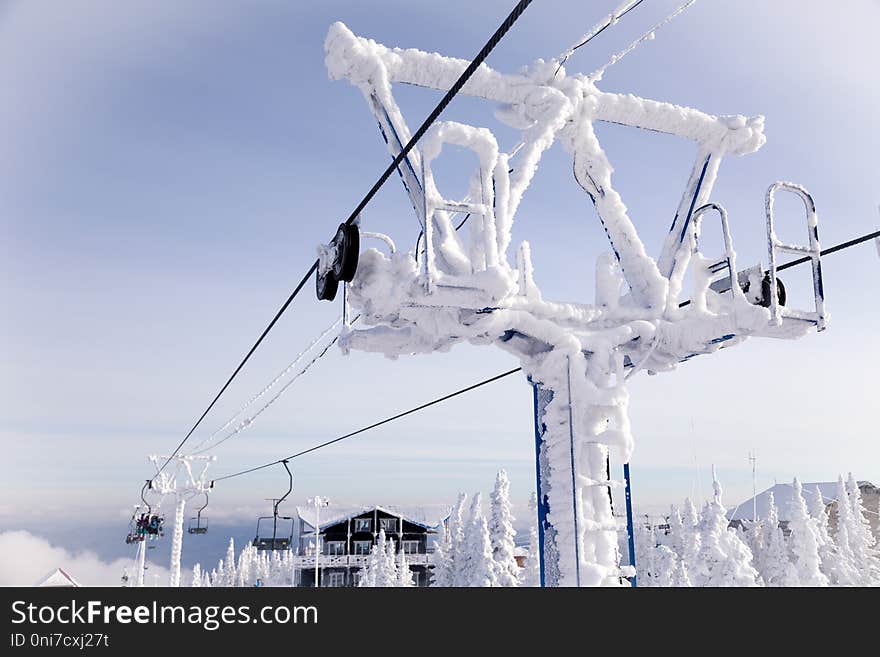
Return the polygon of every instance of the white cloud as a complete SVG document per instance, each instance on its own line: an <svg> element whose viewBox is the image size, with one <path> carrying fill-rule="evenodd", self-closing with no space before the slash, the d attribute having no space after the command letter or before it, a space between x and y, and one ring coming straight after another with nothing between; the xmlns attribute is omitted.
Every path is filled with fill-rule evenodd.
<svg viewBox="0 0 880 657"><path fill-rule="evenodd" d="M132 561L127 559L118 559L111 562L105 562L92 552L86 551L72 553L61 547L53 546L45 539L25 531L9 531L0 533L0 586L32 586L56 568L61 567L83 586L115 586L120 584L120 579L125 568L132 574ZM160 584L168 581L168 570L151 564L147 584L152 584L155 575L158 575Z"/></svg>

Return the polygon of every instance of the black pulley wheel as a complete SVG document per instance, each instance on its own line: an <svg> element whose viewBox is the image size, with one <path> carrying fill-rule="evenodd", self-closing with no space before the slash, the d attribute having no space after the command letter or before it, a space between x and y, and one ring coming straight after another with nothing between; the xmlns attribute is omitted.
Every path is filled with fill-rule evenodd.
<svg viewBox="0 0 880 657"><path fill-rule="evenodd" d="M339 283L335 276L332 267L322 274L319 269L316 275L316 292L318 300L334 300L337 293Z"/></svg>
<svg viewBox="0 0 880 657"><path fill-rule="evenodd" d="M336 246L336 257L332 267L333 273L337 281L351 282L356 274L359 254L359 231L357 226L344 223L339 226L332 243Z"/></svg>
<svg viewBox="0 0 880 657"><path fill-rule="evenodd" d="M771 303L771 285L769 273L764 276L761 285L761 300L759 304L764 307L769 307ZM779 306L785 306L786 302L786 292L785 287L781 279L777 277L776 281L777 285L777 294Z"/></svg>

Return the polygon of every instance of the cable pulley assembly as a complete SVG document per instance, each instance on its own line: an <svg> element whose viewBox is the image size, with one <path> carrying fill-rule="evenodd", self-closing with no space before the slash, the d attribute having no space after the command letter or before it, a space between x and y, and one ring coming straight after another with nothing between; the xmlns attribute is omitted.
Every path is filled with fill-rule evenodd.
<svg viewBox="0 0 880 657"><path fill-rule="evenodd" d="M319 300L333 300L337 293L339 282L351 282L356 274L359 254L359 230L356 224L341 223L336 234L329 244L319 246L318 270L316 276L316 293Z"/></svg>

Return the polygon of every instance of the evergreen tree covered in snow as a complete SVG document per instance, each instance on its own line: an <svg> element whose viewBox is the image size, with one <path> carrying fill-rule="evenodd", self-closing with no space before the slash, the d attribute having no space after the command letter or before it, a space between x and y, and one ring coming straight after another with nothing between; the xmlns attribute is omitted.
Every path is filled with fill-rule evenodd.
<svg viewBox="0 0 880 657"><path fill-rule="evenodd" d="M848 529L848 536L853 557L854 565L859 574L859 584L863 586L869 586L880 584L880 563L875 547L876 542L870 527L870 523L865 515L865 511L860 490L856 481L850 471L846 484L846 490L849 498Z"/></svg>
<svg viewBox="0 0 880 657"><path fill-rule="evenodd" d="M434 554L434 564L431 571L432 577L430 585L436 587L448 587L453 586L454 578L454 554L450 530L448 521L442 525L442 536L436 547Z"/></svg>
<svg viewBox="0 0 880 657"><path fill-rule="evenodd" d="M859 584L863 586L874 586L880 584L880 556L875 548L876 542L870 523L865 515L865 509L862 499L862 493L851 471L846 481L846 491L849 498L850 513L848 514L849 524L848 531L850 547L853 557L853 564L859 574Z"/></svg>
<svg viewBox="0 0 880 657"><path fill-rule="evenodd" d="M679 565L679 561L677 556L671 548L665 545L657 545L653 551L652 565L654 569L651 586L661 587L680 586L686 585L685 584L676 583L684 578L677 571Z"/></svg>
<svg viewBox="0 0 880 657"><path fill-rule="evenodd" d="M385 539L384 530L380 530L379 543L384 545L384 558L380 560L381 566L377 574L377 586L384 587L396 587L399 582L399 576L396 559L394 539Z"/></svg>
<svg viewBox="0 0 880 657"><path fill-rule="evenodd" d="M857 574L853 565L852 559L840 550L830 534L825 500L820 488L816 486L810 499L810 515L815 524L822 572L829 578L831 584L837 586L844 586L853 585L857 579Z"/></svg>
<svg viewBox="0 0 880 657"><path fill-rule="evenodd" d="M397 567L393 542L386 539L384 528L380 530L375 544L373 545L367 565L360 572L359 587L397 587L400 580Z"/></svg>
<svg viewBox="0 0 880 657"><path fill-rule="evenodd" d="M700 546L700 528L696 508L690 498L685 498L684 511L682 515L682 530L680 544L679 558L683 565L691 576L691 580L693 580L693 573L697 566L698 557Z"/></svg>
<svg viewBox="0 0 880 657"><path fill-rule="evenodd" d="M852 508L843 478L839 475L837 489L836 505L838 513L836 533L834 537L838 562L838 571L840 575L839 585L857 586L862 584L862 577L856 565L856 558L850 542L850 533L853 523L851 518Z"/></svg>
<svg viewBox="0 0 880 657"><path fill-rule="evenodd" d="M533 492L530 497L529 504L530 516L532 520L530 524L529 541L529 553L524 567L521 571L520 578L520 585L526 587L540 587L540 568L539 535L537 521L537 494Z"/></svg>
<svg viewBox="0 0 880 657"><path fill-rule="evenodd" d="M463 558L461 562L460 576L464 586L473 587L490 587L498 585L495 564L493 557L487 522L481 507L481 495L477 492L473 497L471 506L470 517L464 531Z"/></svg>
<svg viewBox="0 0 880 657"><path fill-rule="evenodd" d="M200 564L196 563L193 567L192 580L192 587L202 587L202 574Z"/></svg>
<svg viewBox="0 0 880 657"><path fill-rule="evenodd" d="M369 559L366 565L360 572L359 587L389 587L414 586L412 575L402 550L398 555L393 539L386 539L385 530L381 529L375 543L372 548Z"/></svg>
<svg viewBox="0 0 880 657"><path fill-rule="evenodd" d="M761 528L762 535L760 552L755 555L755 565L766 586L796 586L798 582L795 568L788 558L783 531L779 528L779 516L773 493L770 491L768 516L763 522Z"/></svg>
<svg viewBox="0 0 880 657"><path fill-rule="evenodd" d="M255 565L252 553L251 551L256 552L256 548L249 544L239 553L237 572L236 570L237 586L242 587L246 587L251 585L251 574L252 566Z"/></svg>
<svg viewBox="0 0 880 657"><path fill-rule="evenodd" d="M509 495L509 481L506 471L502 469L497 474L494 488L491 495L491 515L489 523L490 540L498 586L505 587L514 587L519 585L519 567L516 561L514 552L515 548L514 538L516 533L513 527L513 519Z"/></svg>
<svg viewBox="0 0 880 657"><path fill-rule="evenodd" d="M379 560L384 557L384 549L379 549L375 543L372 547L367 563L359 570L358 587L369 588L377 586L377 574L380 569Z"/></svg>
<svg viewBox="0 0 880 657"><path fill-rule="evenodd" d="M452 508L449 516L444 524L443 536L436 549L434 559L432 586L443 587L461 586L458 574L458 566L461 562L456 560L461 551L463 539L463 516L466 497L465 493L460 493L457 502Z"/></svg>
<svg viewBox="0 0 880 657"><path fill-rule="evenodd" d="M684 551L684 522L678 506L672 505L670 509L670 513L668 521L669 526L668 535L668 545L680 560Z"/></svg>
<svg viewBox="0 0 880 657"><path fill-rule="evenodd" d="M400 548L398 552L397 573L398 576L396 586L401 587L412 587L416 585L413 577L413 573L409 566L404 549Z"/></svg>
<svg viewBox="0 0 880 657"><path fill-rule="evenodd" d="M748 547L734 532L729 530L726 510L721 501L722 487L713 473L714 499L704 507L699 523L700 543L695 566L690 573L690 577L695 586L757 586L758 573L751 564L752 555Z"/></svg>
<svg viewBox="0 0 880 657"><path fill-rule="evenodd" d="M687 568L684 561L676 556L674 570L672 574L671 585L673 587L689 587L693 586Z"/></svg>
<svg viewBox="0 0 880 657"><path fill-rule="evenodd" d="M828 586L829 580L821 570L821 561L819 553L820 538L816 521L810 517L803 494L801 483L795 478L792 485L793 489L788 528L790 532L788 544L798 583L802 586L808 586L815 587Z"/></svg>
<svg viewBox="0 0 880 657"><path fill-rule="evenodd" d="M450 518L449 527L451 544L452 586L459 587L469 586L464 573L466 558L465 533L467 523L466 510L467 497L466 493L460 493L457 503Z"/></svg>
<svg viewBox="0 0 880 657"><path fill-rule="evenodd" d="M223 568L221 569L222 577L220 585L226 587L234 587L236 583L235 552L234 541L232 537L230 537L226 558L223 563Z"/></svg>
<svg viewBox="0 0 880 657"><path fill-rule="evenodd" d="M657 546L656 535L652 525L639 523L634 526L635 559L637 583L639 587L647 587L658 586L657 579L657 566L655 562L655 554Z"/></svg>

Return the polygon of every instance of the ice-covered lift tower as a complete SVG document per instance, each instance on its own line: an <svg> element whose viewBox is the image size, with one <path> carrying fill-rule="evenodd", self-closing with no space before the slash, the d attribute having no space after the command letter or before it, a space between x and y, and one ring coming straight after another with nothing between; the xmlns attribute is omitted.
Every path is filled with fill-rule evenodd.
<svg viewBox="0 0 880 657"><path fill-rule="evenodd" d="M759 265L738 273L725 210L709 200L722 157L754 152L765 142L762 117L712 116L695 109L599 90L596 76L568 76L556 61L538 61L522 74L503 74L481 64L461 92L499 104L496 118L521 132L522 140L509 152L502 152L492 131L455 122L437 122L398 168L422 233L415 252L398 252L384 235L389 254L370 247L361 254L357 274L346 290L346 317L360 313L358 325L345 324L342 347L380 352L390 357L447 350L456 343L494 344L516 355L535 390L539 510L543 583L548 586L620 585L627 571L620 566L617 519L612 514L608 460L610 448L627 464L633 448L625 380L639 371L663 372L690 358L736 344L750 336L793 338L825 325L816 212L809 194L796 184L776 183L767 192L769 272ZM543 154L556 140L572 155L574 176L594 204L613 251L597 261L595 301L592 305L545 300L535 282L527 242L508 258L514 216ZM657 259L647 252L612 181L612 168L593 130L597 120L680 136L697 143L698 157ZM394 83L448 91L469 62L411 49L392 49L353 34L343 23L335 23L326 37L326 63L331 79L347 79L361 90L394 157L411 134L392 94ZM808 312L788 309L776 284L776 252L808 254L813 262L815 307ZM478 162L467 199L447 199L432 177L432 165L448 143L474 151ZM798 194L805 203L809 236L808 246L781 245L773 231L773 198L781 190ZM708 216L721 223L724 241L715 257L705 256L699 242L700 224ZM455 229L454 214L470 214L465 235ZM686 270L690 269L694 289L682 290Z"/></svg>

